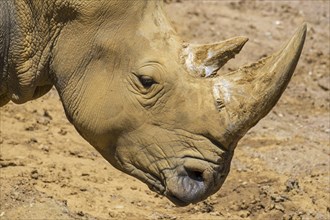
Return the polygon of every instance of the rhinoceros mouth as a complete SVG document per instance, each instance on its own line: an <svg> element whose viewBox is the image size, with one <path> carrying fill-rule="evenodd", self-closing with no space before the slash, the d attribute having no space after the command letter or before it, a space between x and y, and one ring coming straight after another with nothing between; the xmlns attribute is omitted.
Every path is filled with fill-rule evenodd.
<svg viewBox="0 0 330 220"><path fill-rule="evenodd" d="M222 164L215 164L206 160L198 158L189 158L185 158L185 161L182 166L179 166L165 174L165 189L164 195L175 204L179 206L185 206L191 203L196 203L203 200L216 191L220 188L227 174L228 161L226 161L223 157Z"/></svg>
<svg viewBox="0 0 330 220"><path fill-rule="evenodd" d="M187 202L180 199L176 196L169 193L166 195L169 200L178 206L186 206L190 204L190 202Z"/></svg>
<svg viewBox="0 0 330 220"><path fill-rule="evenodd" d="M134 167L133 175L137 177L148 185L149 189L157 193L165 196L177 206L186 206L192 203L196 203L203 200L218 190L224 181L228 173L230 164L230 157L226 156L215 163L214 161L210 161L204 158L198 158L190 156L185 156L177 160L185 161L179 165L163 170L157 175L151 173L143 168Z"/></svg>

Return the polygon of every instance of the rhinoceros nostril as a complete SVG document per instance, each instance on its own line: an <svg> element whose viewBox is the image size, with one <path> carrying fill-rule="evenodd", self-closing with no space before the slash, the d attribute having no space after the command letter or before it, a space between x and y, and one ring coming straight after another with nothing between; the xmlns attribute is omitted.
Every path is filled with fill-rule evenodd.
<svg viewBox="0 0 330 220"><path fill-rule="evenodd" d="M199 182L203 182L204 180L203 176L203 172L191 170L190 169L186 169L187 174L190 179L191 177L191 179Z"/></svg>

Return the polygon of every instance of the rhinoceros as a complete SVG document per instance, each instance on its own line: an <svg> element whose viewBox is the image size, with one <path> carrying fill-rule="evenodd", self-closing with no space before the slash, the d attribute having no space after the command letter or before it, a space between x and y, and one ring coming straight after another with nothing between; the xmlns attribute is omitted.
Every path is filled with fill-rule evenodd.
<svg viewBox="0 0 330 220"><path fill-rule="evenodd" d="M2 0L0 4L0 103L1 107L10 101L20 104L42 96L55 86L62 102L67 117L82 137L88 141L114 167L145 182L150 189L165 196L175 204L182 206L201 201L218 191L228 174L235 147L244 134L271 110L285 89L294 71L303 47L306 33L306 24L302 24L291 39L277 52L250 65L245 66L229 73L219 74L218 70L239 52L247 41L246 37L238 37L212 44L190 44L182 41L166 17L162 1L141 0L137 1L125 0L46 0L40 1Z"/></svg>

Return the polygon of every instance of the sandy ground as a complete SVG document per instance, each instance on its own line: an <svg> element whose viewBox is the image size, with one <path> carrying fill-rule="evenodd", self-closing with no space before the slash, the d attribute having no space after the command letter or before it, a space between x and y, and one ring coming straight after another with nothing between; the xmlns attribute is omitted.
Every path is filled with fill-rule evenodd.
<svg viewBox="0 0 330 220"><path fill-rule="evenodd" d="M223 71L227 71L260 58L273 52L292 35L295 29L305 20L308 25L308 33L304 50L294 76L288 88L274 110L246 135L238 145L232 164L231 173L220 191L203 202L182 208L175 207L167 199L152 192L142 183L114 169L87 143L82 139L67 121L57 94L55 90L38 100L22 105L9 104L1 109L0 140L1 147L0 158L0 219L176 219L330 219L330 174L329 146L330 130L330 90L329 1L204 1L186 1L168 0L166 5L169 15L177 30L188 41L204 43L221 40L238 35L248 36L250 40L237 58L224 67Z"/></svg>

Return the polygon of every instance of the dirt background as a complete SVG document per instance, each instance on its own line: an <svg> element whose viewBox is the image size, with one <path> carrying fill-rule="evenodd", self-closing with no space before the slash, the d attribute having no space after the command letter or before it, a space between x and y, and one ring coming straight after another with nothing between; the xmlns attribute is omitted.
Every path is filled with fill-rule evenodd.
<svg viewBox="0 0 330 220"><path fill-rule="evenodd" d="M308 33L302 56L292 80L288 88L273 111L244 137L237 147L230 174L220 191L203 202L182 208L174 207L167 199L152 192L142 183L114 169L88 144L82 139L67 121L57 94L55 90L38 100L19 106L11 103L1 109L0 142L1 146L0 159L0 219L173 219L330 219L330 181L329 168L330 108L329 21L330 2L326 0L322 1L186 1L168 0L166 6L169 16L177 30L187 41L198 42L210 42L223 40L238 35L248 36L250 40L237 58L224 67L223 71L227 71L260 58L273 52L294 33L295 29L305 20L308 25Z"/></svg>

